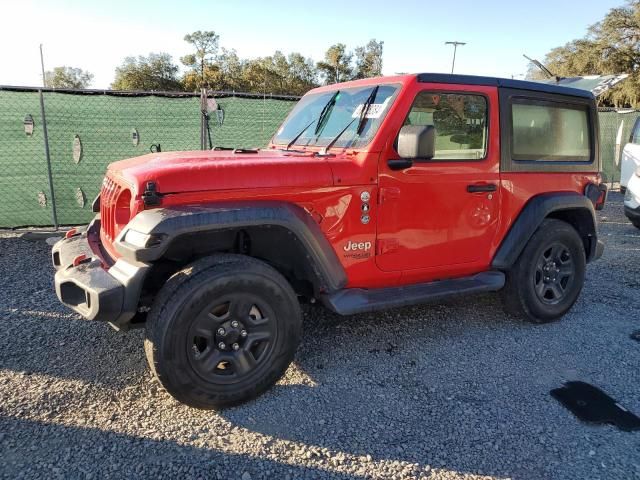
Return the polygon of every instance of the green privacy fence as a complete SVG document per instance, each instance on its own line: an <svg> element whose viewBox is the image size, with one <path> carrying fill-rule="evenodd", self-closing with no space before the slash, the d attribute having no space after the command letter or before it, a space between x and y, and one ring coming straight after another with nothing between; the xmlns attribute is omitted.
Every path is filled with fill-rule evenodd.
<svg viewBox="0 0 640 480"><path fill-rule="evenodd" d="M207 149L212 146L235 147L260 147L266 144L293 106L297 97L280 96L276 97L228 92L205 92L201 93L163 92L61 91L10 87L0 87L0 227L64 225L86 223L92 218L91 203L99 191L105 168L113 161L149 153L151 148L164 151ZM605 180L613 183L620 180L619 156L639 112L600 111L600 146ZM45 142L43 112L48 135ZM616 143L620 131L621 144ZM45 155L47 145L49 149L49 158Z"/></svg>
<svg viewBox="0 0 640 480"><path fill-rule="evenodd" d="M636 120L640 115L640 111L632 110L627 110L617 111L610 109L602 109L599 113L600 135L600 149L603 167L601 171L606 182L613 184L620 181L620 162L624 145L628 142L632 128Z"/></svg>
<svg viewBox="0 0 640 480"><path fill-rule="evenodd" d="M42 129L40 100L37 93L29 92L12 92L0 91L0 226L9 227L23 224L42 225L52 225L52 209ZM25 121L28 114L33 118L32 132L29 136L25 132Z"/></svg>
<svg viewBox="0 0 640 480"><path fill-rule="evenodd" d="M64 225L86 223L92 218L91 203L99 191L105 168L113 161L146 154L159 148L163 151L180 150L196 150L213 146L236 147L260 147L266 144L295 103L298 97L253 95L229 92L204 92L200 94L177 92L153 92L69 91L7 87L0 87L0 227ZM48 133L45 141L43 111ZM52 188L50 188L48 163L51 171ZM49 160L45 152L46 144L49 148Z"/></svg>

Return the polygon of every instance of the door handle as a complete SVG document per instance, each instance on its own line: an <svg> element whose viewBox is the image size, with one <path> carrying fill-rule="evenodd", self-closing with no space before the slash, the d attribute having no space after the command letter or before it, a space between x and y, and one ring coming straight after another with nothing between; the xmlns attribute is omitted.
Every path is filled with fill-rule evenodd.
<svg viewBox="0 0 640 480"><path fill-rule="evenodd" d="M494 192L497 190L497 185L492 183L488 183L486 184L471 184L467 186L467 192L471 193Z"/></svg>

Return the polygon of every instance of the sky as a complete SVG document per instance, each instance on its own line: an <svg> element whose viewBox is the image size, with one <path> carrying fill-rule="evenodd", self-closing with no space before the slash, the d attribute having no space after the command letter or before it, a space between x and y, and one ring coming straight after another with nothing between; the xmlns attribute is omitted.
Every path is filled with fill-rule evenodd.
<svg viewBox="0 0 640 480"><path fill-rule="evenodd" d="M521 78L527 72L527 63L522 54L542 60L546 52L571 40L584 36L589 26L601 19L611 8L623 5L624 0L543 0L527 1L457 0L453 1L409 0L281 0L154 0L49 0L0 0L0 85L40 86L42 81L38 45L43 44L45 69L63 65L81 68L95 74L91 88L109 88L115 69L126 56L146 55L152 52L168 52L178 64L180 56L189 53L189 46L183 40L184 34L197 30L215 30L220 36L220 45L237 51L241 59L270 55L277 49L287 53L297 51L318 61L330 45L341 42L353 49L373 38L384 41L383 73L414 72L451 72L452 47L444 45L445 41L462 41L468 44L458 48L455 73Z"/></svg>

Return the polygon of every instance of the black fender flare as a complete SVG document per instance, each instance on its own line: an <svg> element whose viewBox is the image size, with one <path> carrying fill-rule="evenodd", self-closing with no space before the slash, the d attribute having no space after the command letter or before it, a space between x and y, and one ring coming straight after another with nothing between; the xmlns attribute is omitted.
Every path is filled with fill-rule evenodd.
<svg viewBox="0 0 640 480"><path fill-rule="evenodd" d="M268 226L285 227L302 246L318 282L318 287L327 292L332 292L343 288L347 282L346 273L333 248L318 225L304 209L292 203L281 201L234 201L151 209L143 211L136 215L119 235L114 244L115 248L124 258L149 263L162 258L174 240L182 235L200 232L220 231L240 228ZM127 242L126 235L131 230L147 235L151 238L146 247L142 248Z"/></svg>
<svg viewBox="0 0 640 480"><path fill-rule="evenodd" d="M493 269L507 271L514 264L530 239L541 224L546 218L573 211L581 211L581 216L579 232L585 242L585 251L588 262L598 257L597 222L593 203L590 199L583 195L573 192L556 192L542 194L534 197L527 202L499 246L491 265Z"/></svg>

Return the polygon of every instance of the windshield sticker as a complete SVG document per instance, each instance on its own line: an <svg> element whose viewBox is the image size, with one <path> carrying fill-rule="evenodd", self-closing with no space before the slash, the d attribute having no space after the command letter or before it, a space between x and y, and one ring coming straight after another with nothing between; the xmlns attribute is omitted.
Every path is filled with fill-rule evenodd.
<svg viewBox="0 0 640 480"><path fill-rule="evenodd" d="M367 112L366 119L376 119L380 117L386 108L391 97L387 97L383 103L379 104L371 104ZM364 104L359 104L352 114L352 118L358 118L361 114Z"/></svg>

